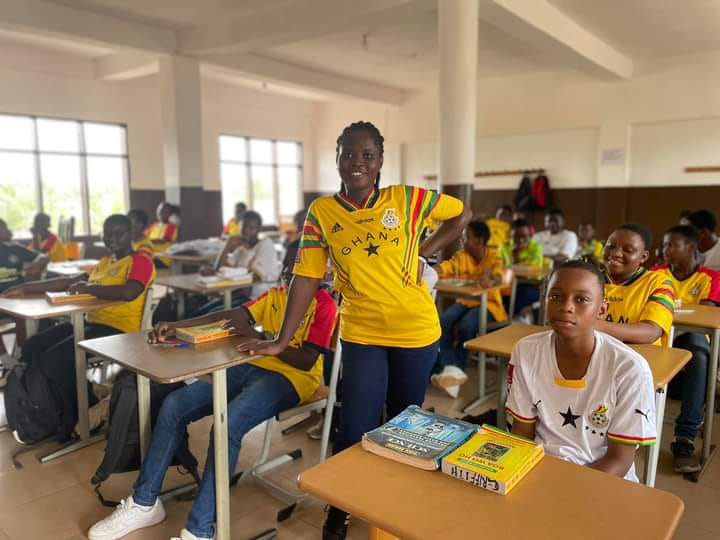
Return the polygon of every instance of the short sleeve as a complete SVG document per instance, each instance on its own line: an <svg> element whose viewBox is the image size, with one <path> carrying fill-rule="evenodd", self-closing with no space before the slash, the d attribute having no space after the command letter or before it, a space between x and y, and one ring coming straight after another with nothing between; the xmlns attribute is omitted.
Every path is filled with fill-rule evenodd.
<svg viewBox="0 0 720 540"><path fill-rule="evenodd" d="M575 233L571 231L565 231L567 232L565 240L562 246L559 250L560 254L561 254L569 258L573 257L577 251L578 247L578 239Z"/></svg>
<svg viewBox="0 0 720 540"><path fill-rule="evenodd" d="M717 304L720 304L720 273L706 268L701 271L708 277L708 285L702 299L711 301Z"/></svg>
<svg viewBox="0 0 720 540"><path fill-rule="evenodd" d="M298 252L293 270L293 274L309 278L322 279L325 275L328 261L327 244L319 221L316 215L317 208L314 202L308 211L304 225Z"/></svg>
<svg viewBox="0 0 720 540"><path fill-rule="evenodd" d="M456 252L451 258L443 261L438 265L437 269L439 276L445 276L454 275L458 273L458 256Z"/></svg>
<svg viewBox="0 0 720 540"><path fill-rule="evenodd" d="M173 224L165 224L165 231L163 239L170 242L174 242L177 240L178 232L177 227Z"/></svg>
<svg viewBox="0 0 720 540"><path fill-rule="evenodd" d="M534 241L530 241L528 248L531 255L531 260L530 265L535 267L542 268L544 264L544 253L542 245Z"/></svg>
<svg viewBox="0 0 720 540"><path fill-rule="evenodd" d="M337 313L337 307L332 297L324 290L320 290L316 295L316 304L314 316L305 341L326 350L330 349L331 340L335 325Z"/></svg>
<svg viewBox="0 0 720 540"><path fill-rule="evenodd" d="M425 219L435 222L443 222L458 216L463 212L464 206L463 202L456 198L448 195L437 193L435 200L431 202L431 206L429 208Z"/></svg>
<svg viewBox="0 0 720 540"><path fill-rule="evenodd" d="M257 323L261 325L265 326L265 323L263 322L265 307L270 291L267 291L253 300L245 304L245 306L250 312Z"/></svg>
<svg viewBox="0 0 720 540"><path fill-rule="evenodd" d="M519 358L518 347L516 346L512 353L508 369L508 380L509 392L506 404L506 412L512 416L515 420L525 423L531 424L536 422L538 417L533 398L527 381L523 372L521 359Z"/></svg>
<svg viewBox="0 0 720 540"><path fill-rule="evenodd" d="M644 446L655 444L656 440L656 430L654 390L651 372L634 363L625 373L618 373L617 391L615 411L610 411L610 422L607 435L609 441L623 444Z"/></svg>
<svg viewBox="0 0 720 540"><path fill-rule="evenodd" d="M145 254L135 253L130 257L132 257L130 269L127 276L127 280L134 280L140 282L146 289L152 278L154 267L153 263Z"/></svg>
<svg viewBox="0 0 720 540"><path fill-rule="evenodd" d="M658 325L666 336L668 335L673 322L673 315L675 294L671 278L664 278L661 274L656 274L656 278L653 282L647 301L638 320L643 321L651 321Z"/></svg>
<svg viewBox="0 0 720 540"><path fill-rule="evenodd" d="M257 245L256 254L252 262L250 269L258 272L263 282L276 282L280 277L280 264L274 247L272 242L269 238L265 238Z"/></svg>

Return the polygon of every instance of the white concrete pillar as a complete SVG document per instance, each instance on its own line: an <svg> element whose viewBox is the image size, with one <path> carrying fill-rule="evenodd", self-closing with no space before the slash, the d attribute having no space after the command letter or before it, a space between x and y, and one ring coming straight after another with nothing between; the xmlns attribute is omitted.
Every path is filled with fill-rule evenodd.
<svg viewBox="0 0 720 540"><path fill-rule="evenodd" d="M439 131L438 135L439 165L438 185L469 203L474 179L475 165L477 80L479 0L438 0L439 70L438 96L439 102Z"/></svg>

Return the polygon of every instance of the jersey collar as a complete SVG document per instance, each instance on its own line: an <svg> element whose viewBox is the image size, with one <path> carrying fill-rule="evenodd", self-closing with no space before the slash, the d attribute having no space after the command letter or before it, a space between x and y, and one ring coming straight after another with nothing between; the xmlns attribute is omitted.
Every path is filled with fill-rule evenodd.
<svg viewBox="0 0 720 540"><path fill-rule="evenodd" d="M640 267L633 275L624 282L618 285L626 286L630 285L639 279L646 271L645 267ZM606 283L611 284L617 285L618 283L613 282L612 278L606 270L605 275Z"/></svg>
<svg viewBox="0 0 720 540"><path fill-rule="evenodd" d="M350 212L373 207L379 196L379 190L375 187L359 205L344 195L344 192L339 192L334 195L335 200L345 209Z"/></svg>

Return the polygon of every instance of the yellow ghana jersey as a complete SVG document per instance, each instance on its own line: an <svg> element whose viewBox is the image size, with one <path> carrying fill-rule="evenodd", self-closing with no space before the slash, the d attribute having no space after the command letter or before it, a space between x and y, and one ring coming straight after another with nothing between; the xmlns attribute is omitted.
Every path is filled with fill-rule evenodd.
<svg viewBox="0 0 720 540"><path fill-rule="evenodd" d="M241 226L235 217L231 217L223 229L223 234L232 237L241 235Z"/></svg>
<svg viewBox="0 0 720 540"><path fill-rule="evenodd" d="M698 304L704 300L708 300L720 305L720 273L703 266L699 266L689 277L681 281L676 278L668 265L658 265L651 270L660 274L671 280L676 297L680 299L683 304Z"/></svg>
<svg viewBox="0 0 720 540"><path fill-rule="evenodd" d="M47 254L50 262L63 262L67 260L66 248L62 241L54 233L48 233L48 237L43 241L36 237L28 246L29 249L33 249Z"/></svg>
<svg viewBox="0 0 720 540"><path fill-rule="evenodd" d="M608 314L605 320L616 323L637 323L643 321L651 321L657 324L663 331L663 336L654 344L666 344L670 328L673 322L673 314L675 293L673 287L672 280L660 273L648 271L642 267L625 282L618 284L612 282L610 278L606 273L605 297L608 303Z"/></svg>
<svg viewBox="0 0 720 540"><path fill-rule="evenodd" d="M362 204L357 205L339 193L316 199L309 208L294 271L296 275L320 279L325 275L328 257L333 263L335 288L344 296L341 306L340 331L342 339L359 344L412 348L430 345L440 338L440 329L437 310L424 281L417 285L419 237L428 219L442 222L460 215L463 210L462 202L452 197L412 186L396 185L372 191Z"/></svg>
<svg viewBox="0 0 720 540"><path fill-rule="evenodd" d="M178 228L176 225L168 223L155 222L148 227L145 231L146 238L151 241L152 248L154 253L160 253L166 251L171 245L177 241L178 235ZM168 257L157 257L161 262L167 266L170 266L172 262ZM158 243L154 243L155 240L164 240L164 242Z"/></svg>
<svg viewBox="0 0 720 540"><path fill-rule="evenodd" d="M498 248L508 241L511 226L508 222L494 218L489 218L484 221L490 230L490 237L487 244Z"/></svg>
<svg viewBox="0 0 720 540"><path fill-rule="evenodd" d="M320 289L315 295L289 345L298 348L306 342L314 345L323 350L328 350L336 322L337 310L334 300L326 290ZM251 362L255 366L282 374L290 381L297 393L301 403L309 399L320 385L323 374L323 356L319 355L313 367L309 371L300 370L273 356L266 356ZM286 287L276 287L269 290L259 297L246 305L258 324L262 325L263 329L277 335L280 331L284 318L288 296Z"/></svg>
<svg viewBox="0 0 720 540"><path fill-rule="evenodd" d="M154 250L151 241L146 237L144 237L132 242L132 247L133 251L145 254L152 259Z"/></svg>
<svg viewBox="0 0 720 540"><path fill-rule="evenodd" d="M147 255L140 253L134 253L119 260L115 260L110 256L103 257L89 274L89 283L99 285L121 285L130 280L138 281L143 285L144 291L133 300L105 308L97 309L89 312L87 318L88 322L103 324L125 332L135 332L141 330L141 323L148 286L155 280L155 268L151 260Z"/></svg>
<svg viewBox="0 0 720 540"><path fill-rule="evenodd" d="M437 269L440 278L451 277L466 277L476 280L485 276L502 279L504 273L503 260L498 250L488 246L482 261L476 262L465 249L458 250L451 258L440 263ZM508 317L503 305L500 289L494 289L488 293L488 301L487 305L488 311L492 314L496 321L505 321ZM460 299L456 302L472 308L480 305L479 301Z"/></svg>
<svg viewBox="0 0 720 540"><path fill-rule="evenodd" d="M583 242L579 243L578 250L576 255L579 257L586 256L594 256L598 261L602 261L603 243L596 239L594 239L587 242Z"/></svg>

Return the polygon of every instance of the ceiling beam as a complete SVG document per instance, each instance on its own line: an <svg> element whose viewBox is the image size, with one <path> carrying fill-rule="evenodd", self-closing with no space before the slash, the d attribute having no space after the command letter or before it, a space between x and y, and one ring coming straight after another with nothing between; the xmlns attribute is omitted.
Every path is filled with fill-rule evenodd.
<svg viewBox="0 0 720 540"><path fill-rule="evenodd" d="M103 15L86 10L69 7L41 0L0 0L0 27L12 30L31 31L36 34L54 37L71 38L76 41L100 45L135 49L170 54L176 50L176 36L174 31L124 19Z"/></svg>
<svg viewBox="0 0 720 540"><path fill-rule="evenodd" d="M156 73L159 68L159 56L137 51L124 51L118 53L105 56L95 59L93 63L95 78L108 81L119 81L131 79Z"/></svg>
<svg viewBox="0 0 720 540"><path fill-rule="evenodd" d="M241 18L179 32L178 47L183 54L220 54L249 52L351 30L369 26L373 28L410 22L416 17L437 9L437 0L365 0L361 2L350 2L334 0L308 0L289 5L281 5L273 9L261 11Z"/></svg>
<svg viewBox="0 0 720 540"><path fill-rule="evenodd" d="M634 65L632 59L624 55L580 25L546 0L480 0L480 18L493 25L510 35L558 58L579 69L608 79L629 79L633 76Z"/></svg>

